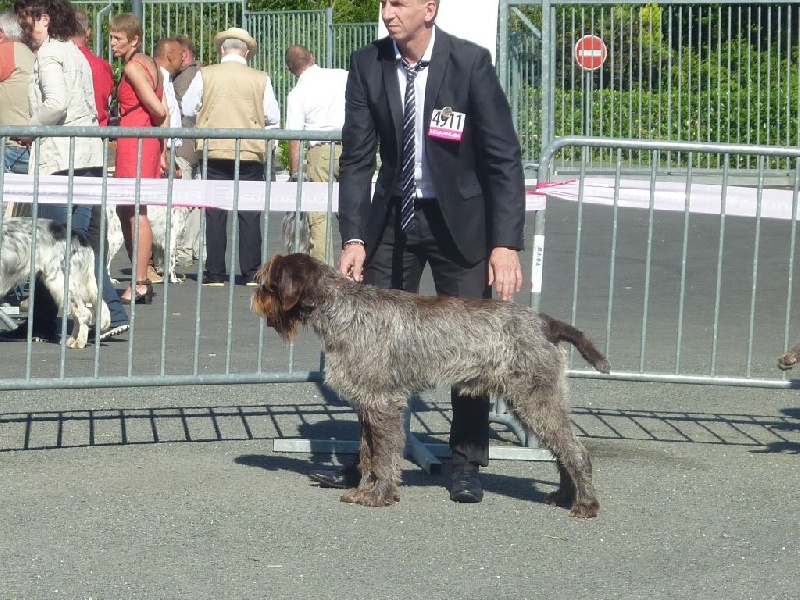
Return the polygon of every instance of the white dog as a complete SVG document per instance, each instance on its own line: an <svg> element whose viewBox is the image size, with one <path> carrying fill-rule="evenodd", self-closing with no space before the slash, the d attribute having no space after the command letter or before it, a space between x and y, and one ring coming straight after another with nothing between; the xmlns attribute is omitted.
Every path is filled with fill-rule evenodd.
<svg viewBox="0 0 800 600"><path fill-rule="evenodd" d="M152 251L154 265L157 271L164 272L166 249L167 228L166 224L167 210L165 206L147 206L147 212L153 235L153 247ZM189 208L181 207L172 207L171 231L169 243L170 251L170 258L168 271L169 275L168 281L174 283L181 283L184 279L175 273L176 255L176 246L184 228ZM111 261L122 246L124 242L120 221L113 206L108 206L107 211L107 231L108 247L107 265L111 273ZM111 279L115 283L120 283L116 280Z"/></svg>
<svg viewBox="0 0 800 600"><path fill-rule="evenodd" d="M187 216L190 209L185 207L173 207L171 213L169 244L169 262L168 269L165 265L167 252L167 206L148 206L148 216L153 234L153 244L152 253L155 270L163 274L166 280L172 283L182 283L184 278L177 275L175 271L177 244L183 233Z"/></svg>
<svg viewBox="0 0 800 600"><path fill-rule="evenodd" d="M65 344L70 348L82 348L86 345L90 326L94 324L94 311L89 308L98 301L98 288L94 265L94 254L86 238L80 232L72 232L70 248L67 248L67 231L66 224L46 219L37 219L35 232L30 218L12 218L4 220L2 230L2 245L0 249L0 294L7 292L12 287L28 280L30 273L32 243L35 235L37 253L34 258L34 270L40 274L41 279L59 307L63 302L67 257L69 261L68 311L74 322L73 332ZM101 305L101 321L99 331L104 331L110 327L110 312L104 301Z"/></svg>

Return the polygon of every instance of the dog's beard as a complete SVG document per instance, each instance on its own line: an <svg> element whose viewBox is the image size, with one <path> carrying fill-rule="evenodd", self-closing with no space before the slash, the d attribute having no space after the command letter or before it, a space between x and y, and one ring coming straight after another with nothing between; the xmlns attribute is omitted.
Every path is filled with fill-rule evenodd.
<svg viewBox="0 0 800 600"><path fill-rule="evenodd" d="M267 326L272 328L287 342L292 342L297 337L302 320L299 314L293 311L289 312L283 311L279 306L277 298L272 294L264 289L260 289L253 294L251 301L251 310L266 321Z"/></svg>

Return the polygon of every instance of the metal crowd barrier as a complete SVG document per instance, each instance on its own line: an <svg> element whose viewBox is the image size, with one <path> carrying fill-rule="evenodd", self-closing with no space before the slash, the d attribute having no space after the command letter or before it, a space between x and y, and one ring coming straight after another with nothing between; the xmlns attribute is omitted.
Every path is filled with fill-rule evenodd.
<svg viewBox="0 0 800 600"><path fill-rule="evenodd" d="M556 140L543 156L539 174L539 191L548 195L547 208L540 213L536 233L547 233L542 291L533 301L545 311L569 306L569 314L560 314L595 335L612 364L612 378L622 380L791 388L800 387L800 382L777 370L777 359L800 334L792 311L797 275L796 254L798 199L800 192L800 149L789 147L569 137ZM616 156L615 166L600 177L586 168L597 148ZM565 152L581 157L578 167L560 173L558 155ZM647 157L650 166L645 176L625 160L633 152ZM778 159L793 166L792 172L775 179L767 166ZM720 173L696 169L697 159L722 164ZM757 163L756 170L739 170L731 167L744 161ZM595 376L590 371L572 370L571 377ZM673 157L685 156L684 164L676 168Z"/></svg>
<svg viewBox="0 0 800 600"><path fill-rule="evenodd" d="M800 386L775 369L776 358L793 340L791 308L794 288L796 227L800 177L800 150L790 148L564 137L542 158L539 186L531 186L530 195L546 195L548 207L528 214L523 264L531 276L531 295L521 299L586 331L610 359L614 380L784 387ZM317 340L310 332L288 347L249 310L250 290L232 277L224 290L202 288L203 260L186 272L189 283L164 285L152 306L130 306L131 329L125 341L112 340L74 351L52 344L4 344L0 375L0 390L128 387L323 381L324 356ZM259 185L238 181L211 190L210 194L228 194L231 226L229 272L236 273L236 213L243 207L262 210L262 258L286 251L276 213L311 209L335 212L338 190L333 182L292 184L268 179ZM0 128L0 160L8 137L45 136L102 137L108 154L114 136L198 139L300 139L339 140L339 132L83 128L6 128ZM180 181L171 176L164 180L135 180L124 202L142 205L210 205L205 183ZM570 171L567 182L551 160L563 149L587 154L599 146L617 154L616 167L605 177L589 176L584 168ZM40 201L53 201L52 177L0 174L0 197L18 199L29 188L33 215ZM526 447L493 447L493 457L545 459L550 455L515 427L498 400L493 417L516 432ZM777 156L794 162L792 185L768 188L767 159ZM118 181L106 177L94 181L94 200L106 208L121 201ZM627 169L623 154L631 149L649 154L650 174L643 182ZM721 178L693 169L693 154L712 153L723 165ZM65 202L85 201L84 178L67 177L59 186ZM737 172L727 167L738 154L757 158L759 167L755 172ZM680 152L687 157L685 169L663 166L660 154ZM572 357L570 377L603 377ZM306 452L312 447L302 440L276 440L276 448ZM447 454L445 445L417 461L435 468L436 456ZM127 259L116 257L113 275L125 274ZM329 231L336 243L336 232L329 218ZM265 172L271 173L273 158L269 157ZM315 191L324 199L311 202Z"/></svg>
<svg viewBox="0 0 800 600"><path fill-rule="evenodd" d="M324 357L316 337L310 332L288 346L250 310L251 289L231 277L225 290L202 288L203 260L186 273L188 283L158 285L158 294L151 306L129 305L131 328L124 340L113 339L79 349L67 349L65 344L0 344L5 360L0 363L0 390L95 388L309 382L319 384L323 379ZM100 180L69 176L62 178L0 174L0 199L30 201L34 219L40 202L59 200L64 203L94 202L103 205L102 235L106 236L108 209L117 203L133 203L136 211L149 204L173 208L184 205L208 206L209 196L220 190L220 182L207 182L216 186L211 192L203 191L204 182L175 179L173 171L165 180L118 181L107 175ZM229 202L223 204L231 210L228 271L237 274L237 212L243 208L262 210L262 259L287 250L281 235L281 212L314 209L335 213L338 189L334 182L305 184L300 170L300 184L267 180L260 184L235 180L222 190ZM116 136L197 139L259 139L272 140L289 139L339 141L340 132L270 130L90 128L4 128L0 128L0 160L5 149L5 137L33 136L36 151L40 136L103 137L106 154L104 169L108 173L112 144ZM490 455L495 458L551 460L549 451L539 448L537 440L526 435L498 401L491 419L510 428L524 446L493 446ZM438 470L440 458L450 454L447 444L422 445L410 431L408 412L405 425L409 430L409 453L427 470ZM275 440L277 451L352 451L354 443L328 440ZM112 276L120 277L120 287L127 285L127 258L120 254L112 265ZM172 210L167 211L166 237L168 249ZM339 242L332 219L328 219L329 235ZM273 156L268 157L265 173L272 173ZM209 144L205 141L202 164L206 160ZM205 245L203 220L199 245ZM305 143L301 147L301 165L304 165ZM34 173L38 173L38 161L33 157ZM101 265L107 260L101 250ZM330 159L333 172L333 145Z"/></svg>
<svg viewBox="0 0 800 600"><path fill-rule="evenodd" d="M22 389L246 383L282 381L316 381L320 379L320 359L299 361L294 348L290 349L288 361L278 359L278 346L268 331L249 310L249 302L240 302L245 286L229 286L222 305L210 302L208 290L198 285L190 297L186 293L190 286L164 285L157 307L130 306L131 327L130 342L121 354L115 345L99 344L81 351L68 350L62 345L58 356L42 362L38 357L51 351L50 344L17 345L12 347L26 358L22 366L7 362L0 366L0 390ZM179 129L0 127L0 160L5 151L5 138L25 136L102 137L106 152L104 167L108 167L113 155L112 142L117 136L198 139L294 139L339 140L339 133L277 130L262 131ZM191 197L176 201L186 183L172 175L158 183L160 191L147 188L154 180L137 180L125 202L136 206L137 211L146 204L159 204L172 208L181 204L196 204ZM283 251L279 232L280 218L275 219L275 211L288 209L275 207L273 188L290 184L269 181L269 176L262 186L259 209L263 211L262 228L263 232L262 257L266 258L277 251ZM235 180L230 191L232 233L229 238L230 260L228 264L231 273L238 273L236 216L246 183ZM98 202L106 209L121 201L114 186L121 181L107 177L90 181L100 190L93 202ZM30 205L35 218L39 202L53 189L52 179L37 174L30 177ZM75 185L85 178L64 177L62 203L75 203L84 188ZM0 174L0 196L7 202L10 190L19 188L19 175ZM245 331L254 352L245 356L237 350L233 341ZM188 345L181 341L180 352L175 353L176 336L191 330L193 339ZM204 363L204 353L224 357L224 361L212 368ZM302 188L292 184L295 190L291 206L300 209ZM326 184L303 184L303 188L314 185L328 188L328 198L333 198L334 183ZM201 261L190 278L201 280L203 265ZM213 329L214 338L206 341L214 348L201 347L201 342ZM145 346L139 335L153 335L156 341ZM158 311L159 328L153 329L153 307ZM272 172L273 157L267 156L266 173ZM107 210L103 210L103 236L107 229ZM167 211L167 236L170 235L171 211ZM5 346L4 355L11 356L11 347ZM204 228L201 224L201 247L204 243ZM127 267L126 257L117 256Z"/></svg>

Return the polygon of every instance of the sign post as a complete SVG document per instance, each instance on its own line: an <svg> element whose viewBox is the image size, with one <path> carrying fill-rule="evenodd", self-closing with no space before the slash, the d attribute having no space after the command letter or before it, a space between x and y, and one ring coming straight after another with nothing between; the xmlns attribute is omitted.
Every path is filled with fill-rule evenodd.
<svg viewBox="0 0 800 600"><path fill-rule="evenodd" d="M583 129L584 135L592 136L592 110L593 82L592 72L600 68L606 60L608 53L606 45L600 37L593 35L585 35L575 44L574 57L576 62L583 71L584 118Z"/></svg>

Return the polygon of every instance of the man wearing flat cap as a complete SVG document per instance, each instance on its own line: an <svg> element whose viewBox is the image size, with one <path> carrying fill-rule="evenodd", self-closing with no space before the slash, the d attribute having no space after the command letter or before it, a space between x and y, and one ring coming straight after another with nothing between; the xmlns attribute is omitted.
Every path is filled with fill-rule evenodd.
<svg viewBox="0 0 800 600"><path fill-rule="evenodd" d="M196 117L197 128L239 128L254 129L280 127L280 111L268 74L247 66L247 59L257 54L258 44L244 29L232 27L215 35L214 45L221 58L219 64L202 67L192 81L183 98L184 117ZM227 211L220 209L206 209L206 273L203 278L203 286L222 287L226 282ZM261 213L257 211L239 211L239 265L241 274L247 284L252 282L261 261ZM236 139L209 139L208 143L207 180L233 180L235 175ZM239 152L239 179L245 181L264 181L268 146L267 140L241 140ZM196 143L199 165L203 160L204 140L198 139Z"/></svg>

